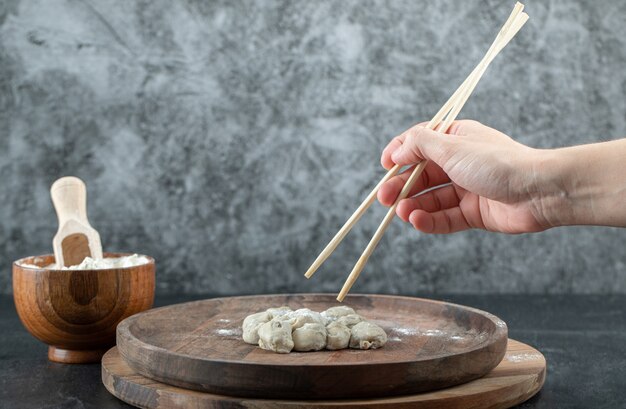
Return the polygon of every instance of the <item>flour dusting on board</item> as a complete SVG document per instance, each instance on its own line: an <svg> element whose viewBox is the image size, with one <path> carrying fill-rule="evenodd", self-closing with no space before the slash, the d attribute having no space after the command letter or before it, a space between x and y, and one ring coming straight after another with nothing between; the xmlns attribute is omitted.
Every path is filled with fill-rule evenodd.
<svg viewBox="0 0 626 409"><path fill-rule="evenodd" d="M241 330L237 329L219 329L215 331L216 333L217 334L221 336L238 336L241 334Z"/></svg>
<svg viewBox="0 0 626 409"><path fill-rule="evenodd" d="M409 336L416 335L418 334L418 330L415 328L392 328L391 332L395 332L402 335Z"/></svg>

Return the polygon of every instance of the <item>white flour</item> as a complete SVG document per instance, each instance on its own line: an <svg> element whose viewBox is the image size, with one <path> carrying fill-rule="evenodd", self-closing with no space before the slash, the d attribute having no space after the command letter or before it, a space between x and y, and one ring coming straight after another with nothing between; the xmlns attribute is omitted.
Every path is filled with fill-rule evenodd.
<svg viewBox="0 0 626 409"><path fill-rule="evenodd" d="M59 268L56 264L51 264L42 268L48 269L73 270L92 270L103 269L124 268L146 264L150 261L147 257L136 254L122 257L112 258L94 259L90 257L86 257L81 263L77 265ZM37 268L41 268L43 267L31 264L20 264L24 267Z"/></svg>

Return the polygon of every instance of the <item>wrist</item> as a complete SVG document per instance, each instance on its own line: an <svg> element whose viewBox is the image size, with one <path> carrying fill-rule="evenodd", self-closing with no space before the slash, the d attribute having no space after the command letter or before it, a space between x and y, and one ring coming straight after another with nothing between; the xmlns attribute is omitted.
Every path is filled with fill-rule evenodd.
<svg viewBox="0 0 626 409"><path fill-rule="evenodd" d="M568 179L566 160L567 153L560 149L534 149L532 154L531 167L531 184L529 190L533 213L538 222L547 229L548 228L573 224L576 217L571 204L572 199L570 195L570 183Z"/></svg>
<svg viewBox="0 0 626 409"><path fill-rule="evenodd" d="M626 150L626 140L615 141L551 150L539 150L534 161L535 187L534 203L538 213L548 227L571 225L595 225L626 226L626 214L623 207L626 202L626 167L623 162L623 157Z"/></svg>

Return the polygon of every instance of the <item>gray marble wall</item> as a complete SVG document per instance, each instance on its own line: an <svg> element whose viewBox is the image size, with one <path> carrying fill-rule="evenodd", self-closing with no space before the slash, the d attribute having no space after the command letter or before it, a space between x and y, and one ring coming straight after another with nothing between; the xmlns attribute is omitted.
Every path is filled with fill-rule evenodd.
<svg viewBox="0 0 626 409"><path fill-rule="evenodd" d="M384 210L377 204L311 282L302 277L304 270L382 174L378 154L389 138L433 114L481 57L513 5L512 1L122 1L6 0L0 3L0 198L0 292L11 292L10 263L16 258L50 251L56 221L47 188L62 175L77 175L88 183L90 221L100 232L105 249L146 253L158 258L158 291L239 293L337 290L381 219ZM621 1L528 1L529 23L491 67L461 115L487 123L534 147L554 147L618 138L626 135L626 3ZM395 220L354 289L361 292L546 292L565 293L626 292L626 230L586 227L561 228L539 234L510 236L473 231L447 236L426 236Z"/></svg>

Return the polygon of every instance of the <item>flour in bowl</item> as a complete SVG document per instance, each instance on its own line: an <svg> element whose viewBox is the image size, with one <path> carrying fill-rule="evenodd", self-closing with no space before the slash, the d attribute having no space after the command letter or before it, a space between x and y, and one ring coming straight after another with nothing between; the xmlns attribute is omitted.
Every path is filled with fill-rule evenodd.
<svg viewBox="0 0 626 409"><path fill-rule="evenodd" d="M51 264L43 267L43 268L47 269L74 270L88 270L109 269L133 267L149 263L149 260L146 256L135 254L129 256L105 258L101 259L94 259L90 257L86 257L80 264L71 266L61 267L60 268L55 264ZM34 268L42 268L42 267L37 265L24 263L20 266Z"/></svg>

